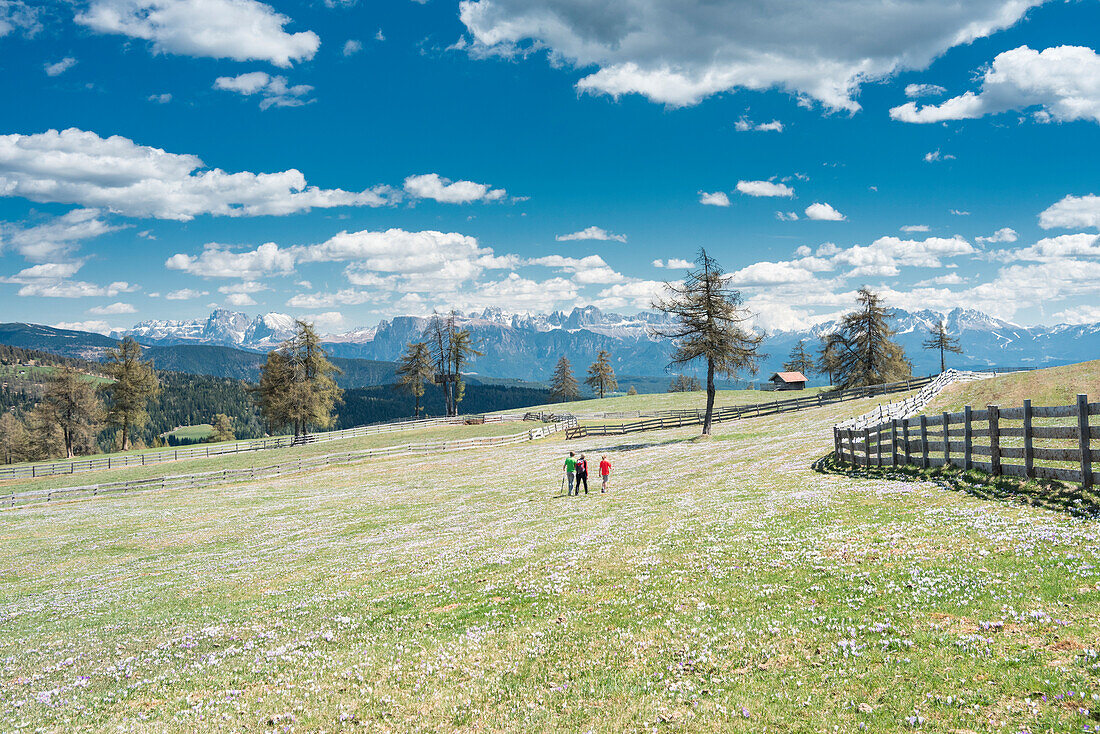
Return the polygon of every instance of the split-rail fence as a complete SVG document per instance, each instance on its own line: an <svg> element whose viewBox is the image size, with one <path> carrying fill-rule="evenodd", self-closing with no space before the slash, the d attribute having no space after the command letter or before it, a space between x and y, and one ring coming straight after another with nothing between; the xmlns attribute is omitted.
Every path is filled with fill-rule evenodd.
<svg viewBox="0 0 1100 734"><path fill-rule="evenodd" d="M978 411L967 405L963 411L892 419L873 425L834 427L834 448L839 462L859 466L892 467L911 465L927 468L949 465L964 470L978 469L996 476L1010 476L1027 479L1047 479L1078 483L1089 489L1100 482L1100 474L1093 469L1100 459L1100 450L1092 448L1092 441L1100 438L1100 421L1091 418L1100 414L1100 403L1089 403L1086 395L1080 393L1074 405L1042 407L1025 400L1022 407L1003 409L994 404Z"/></svg>
<svg viewBox="0 0 1100 734"><path fill-rule="evenodd" d="M462 439L414 443L298 458L272 465L139 479L60 488L44 488L17 492L13 486L9 495L0 495L0 508L36 503L150 489L190 489L262 479L268 479L312 469L382 457L439 453L486 447L499 447L534 441L561 432L575 425L575 418L567 416L560 420L518 433L504 436L474 437Z"/></svg>
<svg viewBox="0 0 1100 734"><path fill-rule="evenodd" d="M936 378L930 376L892 383L818 393L814 395L751 404L727 406L715 408L712 420L718 422L763 416L824 406L846 401L915 390L931 384ZM619 435L637 432L696 425L704 423L705 410L669 410L655 412L653 417L630 423L590 425L580 425L567 431L566 438L571 439L593 436Z"/></svg>
<svg viewBox="0 0 1100 734"><path fill-rule="evenodd" d="M378 423L346 429L307 434L296 437L288 435L259 439L197 445L172 449L145 451L138 453L115 455L108 454L58 461L25 465L0 466L0 480L41 477L81 473L110 469L149 465L185 459L262 451L378 434L393 433L440 425L460 425L473 422L500 422L523 419L518 415L471 415Z"/></svg>

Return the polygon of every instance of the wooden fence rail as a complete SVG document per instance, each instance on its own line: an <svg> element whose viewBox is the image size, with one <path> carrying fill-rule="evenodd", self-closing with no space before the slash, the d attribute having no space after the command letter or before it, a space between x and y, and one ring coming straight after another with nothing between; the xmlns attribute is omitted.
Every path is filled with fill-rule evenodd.
<svg viewBox="0 0 1100 734"><path fill-rule="evenodd" d="M192 446L122 455L101 455L46 463L6 466L0 466L0 481L82 473L109 469L149 465L185 459L268 450L378 434L393 433L439 425L458 425L473 421L486 422L502 422L523 419L517 415L481 415L436 418L380 423L339 430L315 433L297 437L285 436Z"/></svg>
<svg viewBox="0 0 1100 734"><path fill-rule="evenodd" d="M486 447L505 446L534 441L561 432L575 425L575 418L568 417L560 421L518 433L504 436L476 437L446 441L424 442L299 458L267 466L228 469L174 476L163 476L125 481L59 488L41 489L18 492L13 487L10 494L0 495L0 509L58 500L97 496L102 494L150 489L168 489L197 488L237 482L271 478L317 468L374 458L438 453Z"/></svg>
<svg viewBox="0 0 1100 734"><path fill-rule="evenodd" d="M1034 406L1027 399L1021 407L1004 409L994 404L978 411L967 405L963 411L888 420L875 425L834 427L834 449L840 463L861 466L886 466L915 465L924 468L951 466L966 470L978 469L996 476L1012 476L1027 479L1048 479L1079 483L1088 489L1100 482L1100 473L1093 471L1094 462L1100 459L1100 450L1092 447L1091 442L1100 439L1100 421L1089 419L1100 414L1100 403L1089 403L1086 395L1080 394L1074 405L1045 407Z"/></svg>
<svg viewBox="0 0 1100 734"><path fill-rule="evenodd" d="M801 397L750 404L719 407L714 410L713 421L718 422L764 416L834 404L839 402L914 390L931 384L937 378L929 376L900 382L841 390ZM671 410L654 412L651 417L631 423L592 425L581 425L567 431L567 438L571 439L592 436L620 435L637 432L703 424L705 410Z"/></svg>

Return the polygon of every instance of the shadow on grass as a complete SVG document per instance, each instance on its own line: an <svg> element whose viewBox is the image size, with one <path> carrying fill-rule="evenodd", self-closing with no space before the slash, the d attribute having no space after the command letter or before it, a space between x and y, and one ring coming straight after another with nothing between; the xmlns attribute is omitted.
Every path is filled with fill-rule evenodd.
<svg viewBox="0 0 1100 734"><path fill-rule="evenodd" d="M1100 495L1083 490L1081 486L1054 481L1038 480L1026 481L1010 477L996 477L977 470L966 471L952 467L938 467L926 469L910 465L895 467L854 466L838 463L835 453L831 453L814 462L812 467L815 471L866 479L881 479L899 481L930 481L944 488L964 492L984 500L1019 503L1069 514L1077 518L1100 519Z"/></svg>

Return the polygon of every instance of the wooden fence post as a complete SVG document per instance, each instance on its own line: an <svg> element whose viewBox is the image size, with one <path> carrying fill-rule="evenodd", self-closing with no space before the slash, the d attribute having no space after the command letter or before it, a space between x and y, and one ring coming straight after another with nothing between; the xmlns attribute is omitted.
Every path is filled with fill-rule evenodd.
<svg viewBox="0 0 1100 734"><path fill-rule="evenodd" d="M926 415L920 415L920 430L921 452L921 466L926 469L929 468L929 456L927 430L928 421Z"/></svg>
<svg viewBox="0 0 1100 734"><path fill-rule="evenodd" d="M849 446L849 451L852 458L852 462L851 462L853 466L857 465L857 457L855 449L854 438L854 433L852 429L846 429Z"/></svg>
<svg viewBox="0 0 1100 734"><path fill-rule="evenodd" d="M1034 457L1033 434L1032 426L1033 416L1032 403L1030 399L1025 399L1023 406L1023 427L1025 474L1028 479L1034 479L1036 475L1034 465Z"/></svg>
<svg viewBox="0 0 1100 734"><path fill-rule="evenodd" d="M1078 424L1080 435L1079 442L1081 457L1082 488L1089 489L1092 485L1092 475L1090 445L1090 432L1088 416L1088 403L1086 394L1078 394L1077 399Z"/></svg>
<svg viewBox="0 0 1100 734"><path fill-rule="evenodd" d="M883 464L882 447L883 441L883 434L884 430L881 423L876 429L876 465L880 468Z"/></svg>
<svg viewBox="0 0 1100 734"><path fill-rule="evenodd" d="M891 422L891 467L897 467L898 463L898 433L897 429L898 419L893 419Z"/></svg>
<svg viewBox="0 0 1100 734"><path fill-rule="evenodd" d="M964 470L968 471L972 469L972 408L968 404L964 409Z"/></svg>
<svg viewBox="0 0 1100 734"><path fill-rule="evenodd" d="M905 464L908 465L912 463L911 458L911 454L909 430L909 423L908 419L903 419L902 428L903 426L904 458Z"/></svg>
<svg viewBox="0 0 1100 734"><path fill-rule="evenodd" d="M999 407L995 405L987 406L989 416L988 421L990 435L991 467L993 476L1001 476L1001 461L999 439Z"/></svg>
<svg viewBox="0 0 1100 734"><path fill-rule="evenodd" d="M839 436L839 429L834 425L834 451L837 456L840 463L843 463L843 458L841 446Z"/></svg>
<svg viewBox="0 0 1100 734"><path fill-rule="evenodd" d="M863 432L863 436L865 460L864 466L870 467L871 463L870 442L870 432L869 428L864 428Z"/></svg>
<svg viewBox="0 0 1100 734"><path fill-rule="evenodd" d="M949 412L944 411L942 415L944 434L944 466L950 466L950 440L949 417Z"/></svg>

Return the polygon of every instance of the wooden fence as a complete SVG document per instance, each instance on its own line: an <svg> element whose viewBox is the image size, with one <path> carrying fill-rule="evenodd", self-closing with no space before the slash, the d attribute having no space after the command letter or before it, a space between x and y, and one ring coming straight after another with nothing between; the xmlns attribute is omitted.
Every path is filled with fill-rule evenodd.
<svg viewBox="0 0 1100 734"><path fill-rule="evenodd" d="M346 429L308 434L296 438L290 435L242 441L195 445L195 446L120 455L101 455L46 463L0 466L0 480L54 476L136 466L146 466L185 459L261 451L370 435L398 432L439 425L461 425L472 421L491 422L523 420L517 415L471 416L444 417L373 424Z"/></svg>
<svg viewBox="0 0 1100 734"><path fill-rule="evenodd" d="M1028 479L1047 479L1081 483L1086 489L1100 482L1100 474L1093 471L1093 464L1100 459L1100 451L1091 447L1091 440L1100 438L1100 425L1090 425L1090 417L1100 415L1100 403L1090 403L1082 393L1073 406L1035 407L1026 399L1022 407L1005 409L992 404L983 410L973 410L969 405L961 412L889 420L878 425L859 428L834 426L834 446L839 462L859 466L885 466L914 465L926 468L950 465L964 470L977 469L999 476L1011 476ZM1021 464L1005 460L1022 460Z"/></svg>
<svg viewBox="0 0 1100 734"><path fill-rule="evenodd" d="M936 378L930 376L900 382L819 393L815 395L751 404L719 407L714 410L713 421L718 422L770 415L829 405L845 401L914 390L931 384ZM703 424L705 414L704 410L670 410L653 412L653 417L632 423L592 425L580 425L567 431L567 438L571 439L592 436L619 435L637 432Z"/></svg>
<svg viewBox="0 0 1100 734"><path fill-rule="evenodd" d="M0 495L0 508L21 506L26 504L97 496L103 494L154 489L189 489L261 479L267 479L318 468L375 458L438 453L486 447L506 446L533 441L555 434L575 425L575 419L570 417L561 421L507 436L474 437L449 441L422 442L299 458L273 465L169 476L59 488L30 490L17 493L14 487L7 496Z"/></svg>
<svg viewBox="0 0 1100 734"><path fill-rule="evenodd" d="M896 418L907 418L918 413L946 387L952 384L996 377L998 372L977 372L949 369L942 373L916 393L901 401L880 405L868 413L837 424L839 428L861 429L865 427L876 426Z"/></svg>

